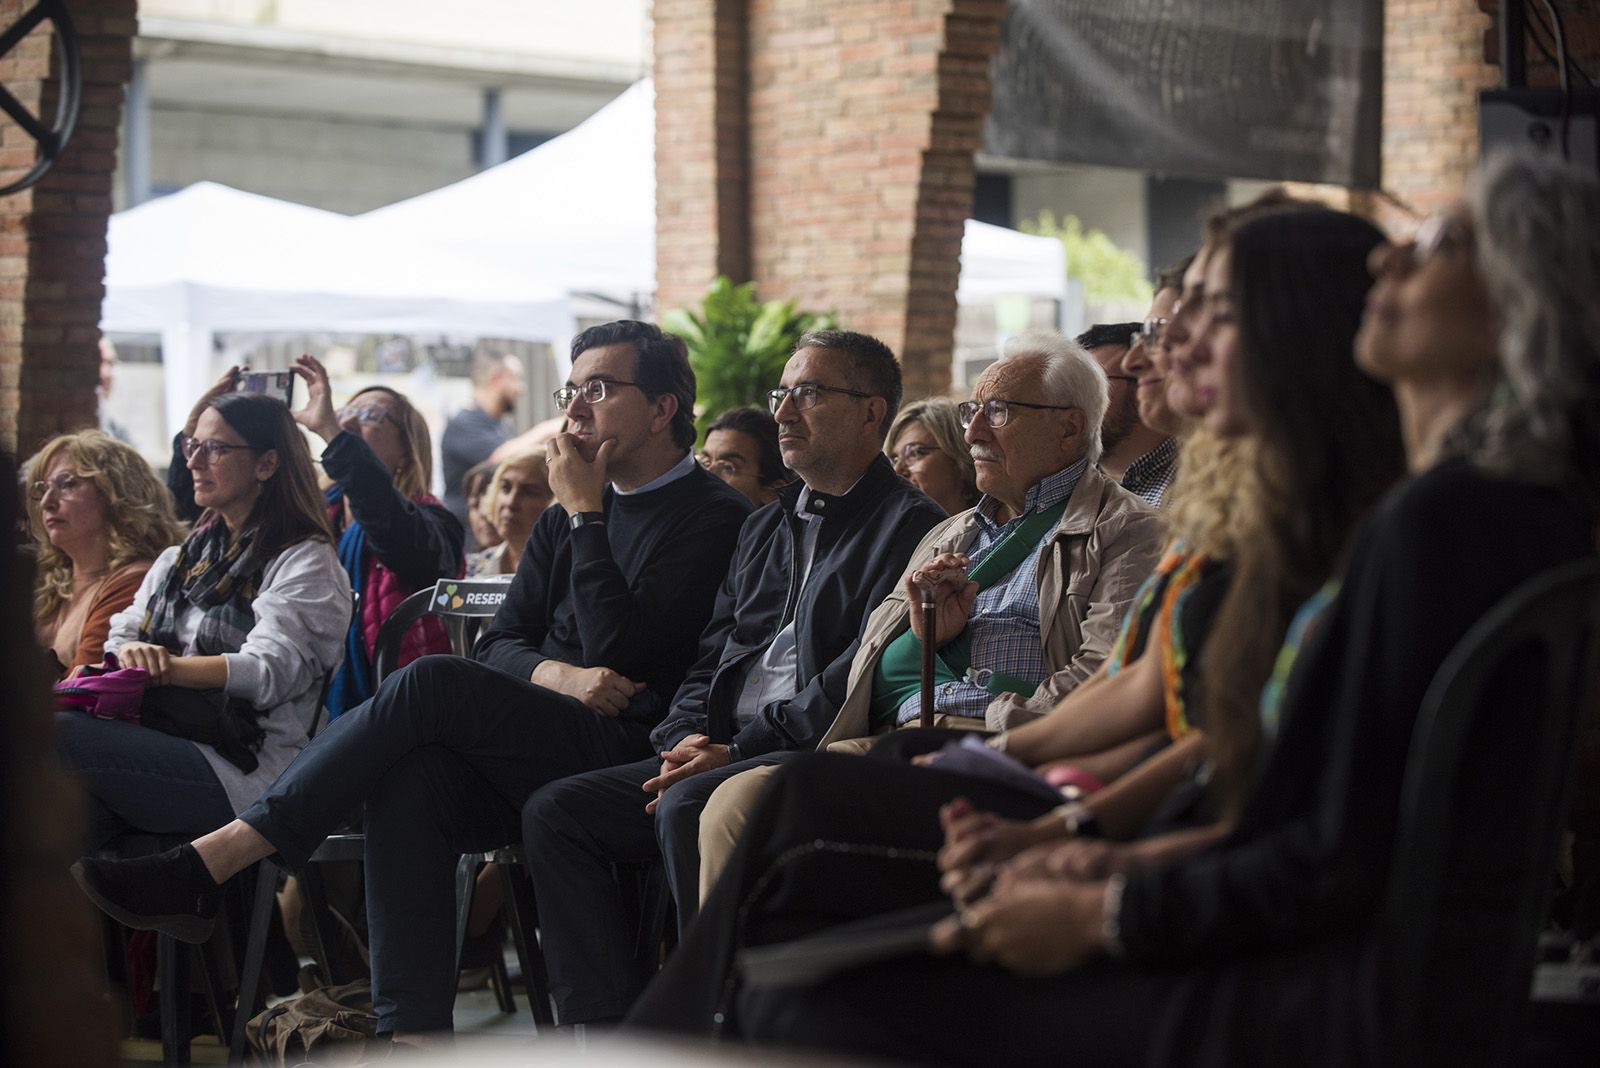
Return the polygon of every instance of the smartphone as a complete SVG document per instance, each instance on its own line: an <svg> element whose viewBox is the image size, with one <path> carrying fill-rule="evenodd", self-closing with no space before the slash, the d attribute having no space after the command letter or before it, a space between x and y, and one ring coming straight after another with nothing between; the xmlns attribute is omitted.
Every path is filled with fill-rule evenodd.
<svg viewBox="0 0 1600 1068"><path fill-rule="evenodd" d="M239 374L234 391L241 392L266 394L280 399L287 405L292 406L292 394L295 375L288 371L276 371L272 372L247 372Z"/></svg>

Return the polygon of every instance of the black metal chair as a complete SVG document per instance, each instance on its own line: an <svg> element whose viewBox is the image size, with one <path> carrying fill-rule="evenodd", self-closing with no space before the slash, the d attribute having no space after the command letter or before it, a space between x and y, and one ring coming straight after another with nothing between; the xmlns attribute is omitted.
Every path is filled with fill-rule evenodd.
<svg viewBox="0 0 1600 1068"><path fill-rule="evenodd" d="M1491 835L1506 870L1517 871L1514 912L1493 944L1501 959L1492 974L1500 985L1491 1005L1474 1009L1498 1048L1477 1051L1485 1063L1511 1063L1520 1040L1536 961L1538 936L1549 902L1579 723L1593 700L1600 657L1600 560L1589 559L1551 570L1516 589L1468 631L1438 671L1424 699L1410 745L1384 919L1384 950L1398 1063L1424 1063L1434 1056L1422 1023L1430 992L1426 988L1439 902L1449 892L1447 862L1461 835ZM1519 745L1502 747L1493 755L1506 762L1491 800L1463 803L1470 784L1462 780L1473 746L1504 732L1511 714ZM1497 705L1496 697L1513 685L1518 699L1514 711ZM1491 810L1493 825L1467 826L1473 812L1485 807Z"/></svg>
<svg viewBox="0 0 1600 1068"><path fill-rule="evenodd" d="M498 608L510 583L510 576L482 579L444 579L407 597L382 624L374 642L373 678L375 686L397 667L403 635L417 622L430 615L441 619L456 655L469 655L479 633ZM265 957L265 945L279 869L268 861L261 865L240 987L239 1006L230 1047L230 1058L237 1062L244 1053L244 1023L260 1009L260 979ZM365 836L357 829L328 835L300 872L312 921L312 935L321 961L334 959L329 950L338 934L331 928L318 866L327 862L364 860ZM506 880L507 921L510 926L536 1021L542 1026L552 1022L542 960L518 904L517 888L508 867L501 868ZM521 863L520 849L510 848L490 854L464 856L458 872L457 957L463 943L475 868L480 859L503 860L505 864ZM501 1010L515 1011L503 967L493 977ZM360 976L322 976L327 983L342 983Z"/></svg>

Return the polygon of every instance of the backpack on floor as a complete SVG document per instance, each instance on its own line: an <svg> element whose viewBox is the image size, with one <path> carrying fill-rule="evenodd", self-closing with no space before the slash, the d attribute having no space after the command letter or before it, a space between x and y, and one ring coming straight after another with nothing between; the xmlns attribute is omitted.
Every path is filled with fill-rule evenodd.
<svg viewBox="0 0 1600 1068"><path fill-rule="evenodd" d="M380 1057L389 1044L376 1038L378 1020L374 1012L369 981L363 980L333 987L323 987L273 1007L252 1018L246 1026L247 1041L260 1063L286 1068L303 1063L314 1051L317 1064L352 1064Z"/></svg>

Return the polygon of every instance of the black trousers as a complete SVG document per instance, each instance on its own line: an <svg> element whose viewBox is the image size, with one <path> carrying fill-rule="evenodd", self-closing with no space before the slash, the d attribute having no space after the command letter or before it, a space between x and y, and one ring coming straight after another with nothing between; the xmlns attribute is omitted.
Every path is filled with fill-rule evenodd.
<svg viewBox="0 0 1600 1068"><path fill-rule="evenodd" d="M733 958L741 947L791 940L837 924L941 899L935 855L944 842L937 815L940 805L962 795L981 808L1014 819L1034 818L1051 807L1038 799L990 781L902 763L903 752L875 752L867 757L812 753L781 769L756 807L726 869L675 952L629 1013L626 1025L644 1030L694 1034L720 1033L735 1028ZM888 737L922 735L922 731L900 731ZM933 739L917 739L921 748Z"/></svg>
<svg viewBox="0 0 1600 1068"><path fill-rule="evenodd" d="M366 885L374 1000L382 1031L443 1031L451 1029L456 980L454 972L454 869L459 854L496 848L517 840L521 805L541 785L561 777L638 758L650 752L648 721L599 715L573 699L464 658L429 655L388 676L371 700L341 715L309 745L264 795L240 816L273 845L285 867L298 868L343 818L366 801Z"/></svg>
<svg viewBox="0 0 1600 1068"><path fill-rule="evenodd" d="M639 992L643 978L635 967L633 955L635 917L626 909L613 873L613 863L642 864L662 860L683 926L693 918L698 905L699 858L698 835L700 816L711 793L725 780L743 771L781 761L787 754L777 753L740 762L678 782L665 792L654 814L646 814L643 783L659 774L659 757L563 778L539 789L523 807L523 836L540 916L541 942L559 1020L563 1025L621 1018Z"/></svg>

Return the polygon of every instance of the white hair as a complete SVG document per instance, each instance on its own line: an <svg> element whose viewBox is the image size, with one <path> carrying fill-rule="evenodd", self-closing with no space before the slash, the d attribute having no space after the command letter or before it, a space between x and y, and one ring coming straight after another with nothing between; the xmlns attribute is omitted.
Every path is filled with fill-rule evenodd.
<svg viewBox="0 0 1600 1068"><path fill-rule="evenodd" d="M1090 463L1097 463L1102 453L1101 428L1109 402L1109 382L1099 363L1081 346L1053 330L1032 330L1007 338L1000 361L1029 357L1041 360L1041 396L1015 399L1080 408L1085 413L1086 425L1085 454Z"/></svg>

